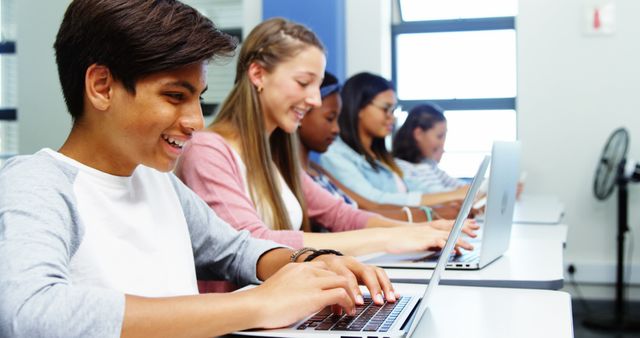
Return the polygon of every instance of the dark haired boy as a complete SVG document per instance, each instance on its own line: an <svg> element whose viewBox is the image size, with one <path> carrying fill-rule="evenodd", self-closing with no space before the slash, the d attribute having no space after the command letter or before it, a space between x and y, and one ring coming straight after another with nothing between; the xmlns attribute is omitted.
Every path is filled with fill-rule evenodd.
<svg viewBox="0 0 640 338"><path fill-rule="evenodd" d="M254 327L277 327L289 324L332 303L353 312L358 287L356 279L364 280L373 294L392 291L388 279L372 268L360 264L353 259L324 254L306 264L287 264L290 260L301 261L310 253L297 254L272 242L252 239L247 232L236 232L213 213L210 208L170 173L185 143L203 124L199 97L206 89L206 63L215 56L231 54L236 44L190 6L171 0L74 0L67 10L54 45L64 97L75 124L60 150L43 149L35 154L11 159L0 172L0 337L173 337L177 336L206 337ZM196 279L226 279L241 284L266 282L260 286L238 293L197 295Z"/></svg>

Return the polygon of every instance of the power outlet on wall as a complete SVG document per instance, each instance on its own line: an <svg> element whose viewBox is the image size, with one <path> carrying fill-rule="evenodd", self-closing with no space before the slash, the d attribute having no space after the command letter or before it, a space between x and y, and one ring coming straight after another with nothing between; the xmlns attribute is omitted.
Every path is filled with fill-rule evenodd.
<svg viewBox="0 0 640 338"><path fill-rule="evenodd" d="M574 264L569 264L567 267L567 271L570 275L574 275L576 271L576 268Z"/></svg>

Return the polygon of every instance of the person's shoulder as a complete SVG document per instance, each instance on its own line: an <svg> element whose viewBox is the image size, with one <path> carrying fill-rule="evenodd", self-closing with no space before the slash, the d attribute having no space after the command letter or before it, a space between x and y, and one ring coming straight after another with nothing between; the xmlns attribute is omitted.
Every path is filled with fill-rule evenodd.
<svg viewBox="0 0 640 338"><path fill-rule="evenodd" d="M332 156L330 155L352 156L358 155L353 149L339 137L338 136L328 149L323 156L326 154L327 155Z"/></svg>
<svg viewBox="0 0 640 338"><path fill-rule="evenodd" d="M31 182L48 182L52 184L57 182L61 179L73 177L77 171L73 168L55 159L48 150L43 150L31 155L20 155L10 158L0 170L0 180L9 180L13 182L19 182L23 180L27 180Z"/></svg>
<svg viewBox="0 0 640 338"><path fill-rule="evenodd" d="M205 148L220 151L227 153L232 149L228 141L218 133L210 131L199 131L194 133L185 150L187 151L191 149Z"/></svg>
<svg viewBox="0 0 640 338"><path fill-rule="evenodd" d="M28 199L32 201L46 201L51 202L60 196L72 193L72 187L74 180L77 175L77 170L71 166L56 159L49 153L44 150L32 155L22 155L13 157L7 161L0 171L0 205L10 203L26 203L18 200Z"/></svg>
<svg viewBox="0 0 640 338"><path fill-rule="evenodd" d="M192 142L214 142L212 141L221 142L225 142L225 139L218 133L213 131L207 130L200 130L193 133Z"/></svg>
<svg viewBox="0 0 640 338"><path fill-rule="evenodd" d="M412 163L403 159L396 157L395 156L394 160L401 168L404 167L413 167L414 165L414 163Z"/></svg>

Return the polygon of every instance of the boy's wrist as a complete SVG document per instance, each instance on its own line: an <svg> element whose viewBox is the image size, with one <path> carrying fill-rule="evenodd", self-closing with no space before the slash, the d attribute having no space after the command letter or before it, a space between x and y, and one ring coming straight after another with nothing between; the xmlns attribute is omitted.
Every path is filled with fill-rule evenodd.
<svg viewBox="0 0 640 338"><path fill-rule="evenodd" d="M309 262L314 260L314 259L323 255L329 255L342 256L344 255L340 252L336 250L328 249L321 249L315 251L304 258L304 262Z"/></svg>
<svg viewBox="0 0 640 338"><path fill-rule="evenodd" d="M243 292L247 302L243 302L246 307L242 312L246 314L245 318L248 319L247 328L257 328L264 327L268 324L270 312L270 308L269 304L262 303L262 299L268 299L259 293L263 293L263 289L261 285L259 285L254 288L251 288Z"/></svg>
<svg viewBox="0 0 640 338"><path fill-rule="evenodd" d="M297 250L293 252L290 256L290 262L296 263L297 262L301 262L312 253L317 251L316 249L309 247L304 247L302 248Z"/></svg>

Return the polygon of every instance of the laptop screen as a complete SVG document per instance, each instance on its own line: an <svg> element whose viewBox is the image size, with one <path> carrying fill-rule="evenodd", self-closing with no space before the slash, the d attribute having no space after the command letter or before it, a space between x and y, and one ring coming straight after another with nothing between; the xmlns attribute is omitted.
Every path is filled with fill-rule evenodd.
<svg viewBox="0 0 640 338"><path fill-rule="evenodd" d="M483 180L490 161L490 156L485 156L479 167L463 202L452 229L442 252L447 253L452 252L459 236L462 228L474 202L475 197ZM408 338L412 334L427 309L428 299L438 285L442 274L447 264L450 255L446 254L442 254L439 258L436 266L424 294L407 336Z"/></svg>

